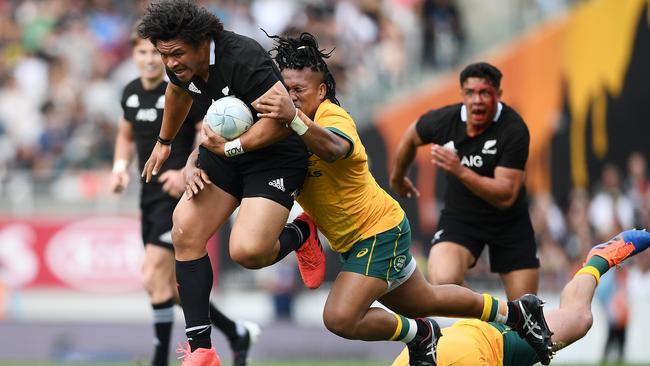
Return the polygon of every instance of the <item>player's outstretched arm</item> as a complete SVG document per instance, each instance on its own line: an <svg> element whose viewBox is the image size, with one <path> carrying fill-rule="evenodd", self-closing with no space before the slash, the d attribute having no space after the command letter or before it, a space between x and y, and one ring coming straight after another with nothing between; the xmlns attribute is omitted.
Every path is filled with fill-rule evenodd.
<svg viewBox="0 0 650 366"><path fill-rule="evenodd" d="M161 129L156 143L149 158L145 164L142 174L146 182L150 182L152 176L157 175L160 169L169 156L171 151L171 144L179 129L189 112L192 102L191 97L182 89L172 83L168 83L165 94L165 100L164 111Z"/></svg>
<svg viewBox="0 0 650 366"><path fill-rule="evenodd" d="M121 192L128 186L130 179L127 169L133 154L133 144L134 140L133 135L133 127L123 118L121 118L118 125L118 130L116 138L111 181L111 191L115 193Z"/></svg>
<svg viewBox="0 0 650 366"><path fill-rule="evenodd" d="M399 144L390 178L390 185L392 190L402 197L410 197L413 195L419 196L420 194L411 181L406 175L409 167L415 158L417 148L424 143L417 133L415 126L416 126L416 121L410 125L401 139Z"/></svg>

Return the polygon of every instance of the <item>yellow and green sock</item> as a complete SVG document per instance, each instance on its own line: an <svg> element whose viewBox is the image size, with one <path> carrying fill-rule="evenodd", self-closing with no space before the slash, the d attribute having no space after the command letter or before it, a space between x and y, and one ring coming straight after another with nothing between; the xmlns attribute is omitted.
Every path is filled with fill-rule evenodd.
<svg viewBox="0 0 650 366"><path fill-rule="evenodd" d="M588 261L581 269L576 272L575 276L582 274L589 274L595 277L598 284L601 276L609 270L610 266L607 260L597 255L593 255Z"/></svg>

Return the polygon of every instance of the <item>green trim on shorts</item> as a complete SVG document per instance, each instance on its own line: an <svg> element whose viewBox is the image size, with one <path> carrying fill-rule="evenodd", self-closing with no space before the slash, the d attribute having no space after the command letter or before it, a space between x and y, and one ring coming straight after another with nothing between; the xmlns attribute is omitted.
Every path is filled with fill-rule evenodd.
<svg viewBox="0 0 650 366"><path fill-rule="evenodd" d="M540 361L539 360L534 350L525 340L521 338L517 332L512 330L507 325L491 322L487 323L498 330L502 334L503 340L503 366L531 366Z"/></svg>
<svg viewBox="0 0 650 366"><path fill-rule="evenodd" d="M411 238L408 220L405 217L402 222L394 228L355 243L348 252L340 254L344 265L341 271L354 272L367 276L379 278L388 281L399 279L407 275L407 271L402 271L410 261L412 257L410 253L410 242Z"/></svg>

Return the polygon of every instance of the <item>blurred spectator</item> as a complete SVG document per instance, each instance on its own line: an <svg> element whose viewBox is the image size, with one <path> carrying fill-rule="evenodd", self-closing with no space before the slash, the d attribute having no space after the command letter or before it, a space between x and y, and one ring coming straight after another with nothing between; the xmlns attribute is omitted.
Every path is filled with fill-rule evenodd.
<svg viewBox="0 0 650 366"><path fill-rule="evenodd" d="M589 196L585 190L577 189L571 192L569 205L566 220L567 220L568 232L565 245L565 249L569 257L572 262L580 261L585 257L595 241L589 219Z"/></svg>
<svg viewBox="0 0 650 366"><path fill-rule="evenodd" d="M608 240L622 230L633 227L634 223L634 207L631 200L622 190L620 173L617 167L611 164L606 164L602 169L600 186L593 198L590 205L589 212L590 221L593 227L596 231L596 242L603 242Z"/></svg>
<svg viewBox="0 0 650 366"><path fill-rule="evenodd" d="M294 257L289 256L272 266L264 268L258 271L258 276L263 287L272 293L275 316L276 320L285 321L290 321L292 318L295 295L297 290L296 275L296 262Z"/></svg>
<svg viewBox="0 0 650 366"><path fill-rule="evenodd" d="M452 66L457 64L460 60L464 39L464 33L462 27L462 22L458 8L453 0L424 0L422 9L423 27L423 47L422 60L424 65L429 67L442 66Z"/></svg>
<svg viewBox="0 0 650 366"><path fill-rule="evenodd" d="M615 271L610 271L601 277L600 284L596 291L596 297L603 305L606 311L608 323L608 332L605 346L603 351L602 362L605 363L609 360L611 353L615 350L614 362L622 363L625 348L626 330L629 318L629 307L627 295L627 272L626 268L620 268Z"/></svg>
<svg viewBox="0 0 650 366"><path fill-rule="evenodd" d="M625 183L625 192L630 198L634 206L635 224L637 226L644 227L650 224L650 182L647 175L647 163L645 157L639 152L633 152L628 159L628 176Z"/></svg>

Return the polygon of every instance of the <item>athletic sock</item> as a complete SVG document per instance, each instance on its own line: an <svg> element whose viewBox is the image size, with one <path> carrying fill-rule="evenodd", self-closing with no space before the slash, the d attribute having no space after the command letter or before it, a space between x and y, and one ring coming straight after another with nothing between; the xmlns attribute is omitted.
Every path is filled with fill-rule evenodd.
<svg viewBox="0 0 650 366"><path fill-rule="evenodd" d="M239 336L237 328L237 324L220 311L211 301L209 307L209 316L211 323L215 326L228 338L229 342L231 342Z"/></svg>
<svg viewBox="0 0 650 366"><path fill-rule="evenodd" d="M392 337L387 340L392 341L400 341L406 343L411 342L419 331L419 327L417 321L414 319L410 319L398 314L393 313L397 320L397 326L395 331ZM427 331L426 328L422 331Z"/></svg>
<svg viewBox="0 0 650 366"><path fill-rule="evenodd" d="M574 277L580 274L588 274L592 275L596 280L598 284L601 276L609 270L610 266L607 260L597 255L593 255L585 265L581 269L577 271Z"/></svg>
<svg viewBox="0 0 650 366"><path fill-rule="evenodd" d="M308 224L300 220L295 220L291 223L286 224L279 237L280 247L278 254L273 263L276 263L293 251L299 249L309 236L310 232Z"/></svg>
<svg viewBox="0 0 650 366"><path fill-rule="evenodd" d="M490 322L494 322L504 324L507 322L508 314L509 314L508 307L506 302L500 301L496 298L488 294L483 294L484 303L483 306L483 310L481 315L480 320Z"/></svg>
<svg viewBox="0 0 650 366"><path fill-rule="evenodd" d="M213 275L210 260L208 255L199 259L188 261L176 261L176 277L178 285L179 293L186 323L186 333L192 352L198 348L205 348L209 349L212 347L210 335L211 329L209 314L209 299L213 281Z"/></svg>
<svg viewBox="0 0 650 366"><path fill-rule="evenodd" d="M153 312L155 337L154 342L154 354L152 362L152 366L167 366L169 357L169 347L174 316L173 306L175 305L175 300L172 298L162 303L156 304L152 304Z"/></svg>
<svg viewBox="0 0 650 366"><path fill-rule="evenodd" d="M517 302L513 301L507 301L507 319L505 322L506 325L513 329L515 329L519 327L522 317L521 310L519 307Z"/></svg>

